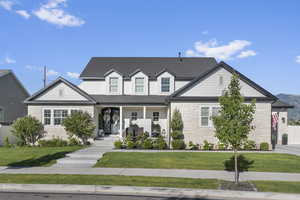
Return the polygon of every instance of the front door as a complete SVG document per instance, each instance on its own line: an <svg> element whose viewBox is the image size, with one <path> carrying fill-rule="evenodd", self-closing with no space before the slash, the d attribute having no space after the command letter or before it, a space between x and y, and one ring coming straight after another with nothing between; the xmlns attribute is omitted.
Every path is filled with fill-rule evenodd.
<svg viewBox="0 0 300 200"><path fill-rule="evenodd" d="M105 134L117 134L119 133L120 125L120 115L119 108L113 108L110 107L102 109L103 123L103 130Z"/></svg>

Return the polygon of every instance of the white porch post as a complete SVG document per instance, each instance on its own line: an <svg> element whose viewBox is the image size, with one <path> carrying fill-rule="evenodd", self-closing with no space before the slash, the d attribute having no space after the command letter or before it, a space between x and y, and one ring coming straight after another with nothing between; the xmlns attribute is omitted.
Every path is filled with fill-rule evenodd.
<svg viewBox="0 0 300 200"><path fill-rule="evenodd" d="M123 108L124 107L120 106L120 127L119 134L120 138L122 138L123 128Z"/></svg>
<svg viewBox="0 0 300 200"><path fill-rule="evenodd" d="M146 106L143 106L143 119L146 119Z"/></svg>

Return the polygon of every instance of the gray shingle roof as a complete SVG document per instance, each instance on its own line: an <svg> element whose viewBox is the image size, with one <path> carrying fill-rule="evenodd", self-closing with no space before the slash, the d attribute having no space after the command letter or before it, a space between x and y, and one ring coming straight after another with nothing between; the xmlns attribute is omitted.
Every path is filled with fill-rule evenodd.
<svg viewBox="0 0 300 200"><path fill-rule="evenodd" d="M3 70L0 70L0 77L4 76L12 72L11 70L5 70L7 69Z"/></svg>
<svg viewBox="0 0 300 200"><path fill-rule="evenodd" d="M91 79L104 78L105 74L110 70L114 70L123 75L123 77L127 78L134 72L139 69L147 75L148 75L150 79L155 79L157 75L164 70L168 71L175 75L176 80L185 79L190 80L216 66L217 64L216 59L207 57L194 58L190 58L182 57L184 58L172 57L93 57L89 62L83 71L80 76L83 79Z"/></svg>
<svg viewBox="0 0 300 200"><path fill-rule="evenodd" d="M97 101L97 103L104 104L166 104L166 98L169 96L157 95L133 95L90 95L91 97Z"/></svg>

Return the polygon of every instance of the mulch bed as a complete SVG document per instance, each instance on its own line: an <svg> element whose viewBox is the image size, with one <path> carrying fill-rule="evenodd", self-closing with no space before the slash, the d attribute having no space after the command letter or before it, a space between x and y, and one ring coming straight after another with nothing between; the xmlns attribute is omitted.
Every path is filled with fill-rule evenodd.
<svg viewBox="0 0 300 200"><path fill-rule="evenodd" d="M222 181L220 184L219 189L224 190L230 190L247 191L257 191L257 190L254 184L253 184L249 182L241 182L238 184L233 183L235 182L226 181Z"/></svg>

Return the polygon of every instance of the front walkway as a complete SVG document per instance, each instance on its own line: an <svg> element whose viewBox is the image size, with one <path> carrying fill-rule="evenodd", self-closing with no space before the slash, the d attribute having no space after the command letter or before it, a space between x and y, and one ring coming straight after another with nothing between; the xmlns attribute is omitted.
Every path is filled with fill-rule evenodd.
<svg viewBox="0 0 300 200"><path fill-rule="evenodd" d="M300 156L300 144L296 145L298 144L293 144L295 145L276 145L275 151L273 152L278 153L284 153L291 154L295 155Z"/></svg>
<svg viewBox="0 0 300 200"><path fill-rule="evenodd" d="M233 181L234 176L233 172L222 171L212 170L195 170L173 169L156 169L134 168L69 168L63 167L59 168L55 167L43 167L21 168L0 168L0 173L9 174L70 174L93 175L113 175L136 176L144 176L165 177L188 178L213 179L219 179L224 180ZM282 173L260 172L245 172L240 174L240 181L257 180L284 181L300 181L300 173Z"/></svg>
<svg viewBox="0 0 300 200"><path fill-rule="evenodd" d="M66 155L66 157L57 160L57 163L50 167L53 168L89 168L93 167L96 163L103 155L105 153L109 151L112 151L113 147L113 144L116 139L116 137L103 137L105 138L99 140L95 140L95 141L90 147L76 151L72 153Z"/></svg>

